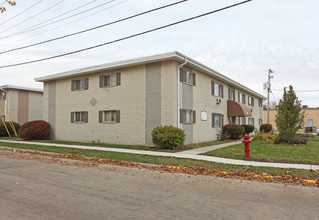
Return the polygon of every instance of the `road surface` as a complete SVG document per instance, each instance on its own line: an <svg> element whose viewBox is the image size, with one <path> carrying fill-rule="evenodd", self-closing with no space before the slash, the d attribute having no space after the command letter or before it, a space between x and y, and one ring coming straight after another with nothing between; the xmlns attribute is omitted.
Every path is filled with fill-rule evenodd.
<svg viewBox="0 0 319 220"><path fill-rule="evenodd" d="M113 166L87 167L71 165L63 165L48 161L31 160L7 158L2 155L0 159L0 220L13 219L39 220L50 219L148 219L266 219L319 219L319 188L288 186L280 184L251 182L207 176L193 176L182 174L173 174L142 169Z"/></svg>

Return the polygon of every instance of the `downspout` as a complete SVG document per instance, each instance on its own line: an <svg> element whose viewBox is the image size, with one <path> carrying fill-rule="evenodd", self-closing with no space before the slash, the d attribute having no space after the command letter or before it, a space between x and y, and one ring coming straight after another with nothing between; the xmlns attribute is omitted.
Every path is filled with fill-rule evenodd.
<svg viewBox="0 0 319 220"><path fill-rule="evenodd" d="M187 56L184 63L178 66L177 77L177 127L180 128L180 68L187 64L188 60L187 61Z"/></svg>
<svg viewBox="0 0 319 220"><path fill-rule="evenodd" d="M7 114L8 109L7 111L8 106L8 102L7 104L8 100L8 95L7 91L2 88L4 87L0 87L0 90L6 93L5 106L5 115L4 113L5 117Z"/></svg>

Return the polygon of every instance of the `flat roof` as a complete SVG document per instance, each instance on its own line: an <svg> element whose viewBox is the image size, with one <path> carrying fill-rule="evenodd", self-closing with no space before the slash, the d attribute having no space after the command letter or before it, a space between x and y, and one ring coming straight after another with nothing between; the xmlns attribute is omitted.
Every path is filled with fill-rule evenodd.
<svg viewBox="0 0 319 220"><path fill-rule="evenodd" d="M43 89L38 89L34 88L26 87L11 85L2 85L1 87L0 85L0 89L6 90L8 89L23 90L37 92L43 93Z"/></svg>
<svg viewBox="0 0 319 220"><path fill-rule="evenodd" d="M235 81L216 71L193 59L179 52L175 51L176 52L172 52L155 55L142 57L131 59L114 62L77 69L60 73L50 75L41 77L35 78L35 81L39 82L43 82L77 76L94 73L107 70L111 70L113 69L127 67L154 62L169 60L174 60L183 63L187 60L187 65L206 74L223 82L229 85L253 95L261 99L266 99L266 97Z"/></svg>

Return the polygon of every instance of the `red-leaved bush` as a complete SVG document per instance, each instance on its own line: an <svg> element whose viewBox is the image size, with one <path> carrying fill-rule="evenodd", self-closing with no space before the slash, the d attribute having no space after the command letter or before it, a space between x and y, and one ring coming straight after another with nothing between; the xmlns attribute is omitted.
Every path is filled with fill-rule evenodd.
<svg viewBox="0 0 319 220"><path fill-rule="evenodd" d="M50 134L50 130L51 128L50 124L45 121L41 120L34 120L36 121L31 121L24 124L19 130L19 137L25 140L42 140L47 139Z"/></svg>

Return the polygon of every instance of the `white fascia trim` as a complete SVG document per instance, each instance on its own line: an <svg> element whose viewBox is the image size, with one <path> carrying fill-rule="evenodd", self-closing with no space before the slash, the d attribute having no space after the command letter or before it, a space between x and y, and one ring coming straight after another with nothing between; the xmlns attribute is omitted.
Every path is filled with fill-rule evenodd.
<svg viewBox="0 0 319 220"><path fill-rule="evenodd" d="M19 86L9 85L2 85L4 86L0 86L0 89L4 89L6 90L10 89L23 90L37 92L43 93L43 89L39 89L26 87Z"/></svg>

